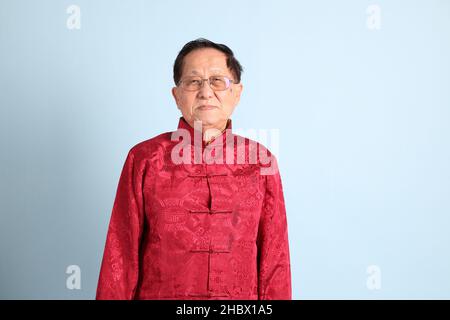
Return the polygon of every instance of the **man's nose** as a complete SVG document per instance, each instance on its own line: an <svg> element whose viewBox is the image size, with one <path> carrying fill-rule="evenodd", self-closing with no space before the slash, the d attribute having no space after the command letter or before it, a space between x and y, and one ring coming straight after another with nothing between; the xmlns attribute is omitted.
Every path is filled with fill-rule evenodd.
<svg viewBox="0 0 450 320"><path fill-rule="evenodd" d="M201 98L207 98L207 99L213 96L214 92L211 88L209 84L209 80L206 80L206 78L203 82L201 87L198 93L200 99Z"/></svg>

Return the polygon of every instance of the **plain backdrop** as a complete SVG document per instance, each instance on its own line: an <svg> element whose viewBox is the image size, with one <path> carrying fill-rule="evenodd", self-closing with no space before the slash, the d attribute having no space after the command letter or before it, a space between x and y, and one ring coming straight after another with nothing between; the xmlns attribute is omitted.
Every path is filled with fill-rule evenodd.
<svg viewBox="0 0 450 320"><path fill-rule="evenodd" d="M120 173L128 150L136 144L163 132L175 130L180 114L171 96L173 60L185 42L201 37L230 46L244 67L242 99L233 116L233 128L279 129L280 141L278 154L288 218L294 299L383 299L450 298L450 2L445 0L349 1L240 1L172 1L119 1L103 0L47 1L0 0L0 211L0 299L94 299L107 229ZM66 288L67 268L71 265L79 266L81 273L81 290ZM71 4L80 9L80 29L70 29ZM374 278L378 286L370 286Z"/></svg>

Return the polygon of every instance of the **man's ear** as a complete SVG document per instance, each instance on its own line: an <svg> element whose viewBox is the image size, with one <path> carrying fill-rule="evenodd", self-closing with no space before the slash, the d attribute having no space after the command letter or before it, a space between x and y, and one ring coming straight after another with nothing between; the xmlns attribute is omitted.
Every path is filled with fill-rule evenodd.
<svg viewBox="0 0 450 320"><path fill-rule="evenodd" d="M178 94L177 89L177 87L173 87L171 91L176 103L178 109L180 109L179 106L177 94Z"/></svg>
<svg viewBox="0 0 450 320"><path fill-rule="evenodd" d="M243 84L241 83L237 83L239 84L236 84L234 92L235 102L235 104L237 104L239 103L241 94L243 89Z"/></svg>

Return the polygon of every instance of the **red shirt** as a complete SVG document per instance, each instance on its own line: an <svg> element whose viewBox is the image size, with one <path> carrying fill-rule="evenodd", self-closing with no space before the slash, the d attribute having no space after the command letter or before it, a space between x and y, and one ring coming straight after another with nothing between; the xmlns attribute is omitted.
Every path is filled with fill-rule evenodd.
<svg viewBox="0 0 450 320"><path fill-rule="evenodd" d="M291 299L291 275L287 223L281 179L275 157L262 145L254 141L231 133L231 118L225 130L209 144L202 142L197 145L195 139L202 135L180 117L177 131L164 133L133 146L127 156L119 181L109 226L95 299L240 299L244 300ZM269 157L261 156L259 150Z"/></svg>

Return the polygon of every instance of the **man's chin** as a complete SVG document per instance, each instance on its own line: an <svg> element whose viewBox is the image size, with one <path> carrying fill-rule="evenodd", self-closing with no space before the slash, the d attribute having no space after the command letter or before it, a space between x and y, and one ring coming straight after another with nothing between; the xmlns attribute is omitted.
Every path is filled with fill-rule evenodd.
<svg viewBox="0 0 450 320"><path fill-rule="evenodd" d="M197 118L197 121L201 121L202 122L202 126L213 126L218 123L220 122L220 118L211 112L211 114L205 113L207 112L202 112L202 114L199 114Z"/></svg>

